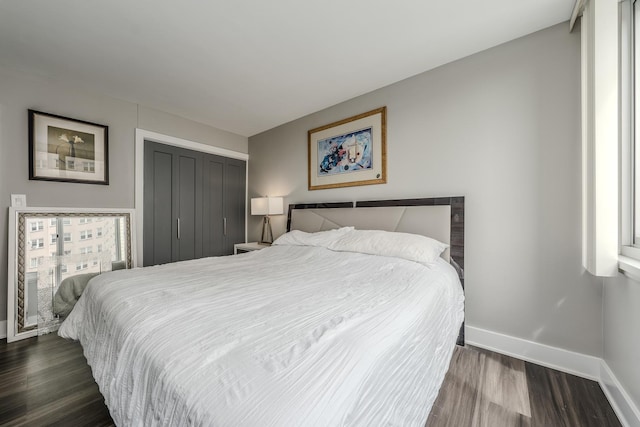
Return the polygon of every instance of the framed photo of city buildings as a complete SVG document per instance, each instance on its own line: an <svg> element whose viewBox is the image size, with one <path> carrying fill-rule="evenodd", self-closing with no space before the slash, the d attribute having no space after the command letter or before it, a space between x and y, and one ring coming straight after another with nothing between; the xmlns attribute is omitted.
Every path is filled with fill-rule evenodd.
<svg viewBox="0 0 640 427"><path fill-rule="evenodd" d="M108 126L64 117L32 110L29 110L29 179L34 180L62 181L66 182L85 183L108 185Z"/></svg>

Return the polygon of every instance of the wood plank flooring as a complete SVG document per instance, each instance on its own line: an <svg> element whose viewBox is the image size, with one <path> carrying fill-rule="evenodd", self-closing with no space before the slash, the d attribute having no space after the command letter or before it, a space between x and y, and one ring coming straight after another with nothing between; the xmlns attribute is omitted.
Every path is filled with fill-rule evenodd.
<svg viewBox="0 0 640 427"><path fill-rule="evenodd" d="M82 352L81 346L77 343L65 340L54 333L9 344L4 339L0 345L0 426L110 426L114 425Z"/></svg>
<svg viewBox="0 0 640 427"><path fill-rule="evenodd" d="M540 427L604 427L621 425L598 383L500 354L467 346L463 348L457 346L444 382L425 427L466 426L509 427L513 426Z"/></svg>
<svg viewBox="0 0 640 427"><path fill-rule="evenodd" d="M427 427L446 427L555 426L621 426L597 383L502 355L469 347L463 348L457 347L451 365L427 423ZM67 341L53 334L9 344L0 341L0 426L114 426L111 418L78 343Z"/></svg>

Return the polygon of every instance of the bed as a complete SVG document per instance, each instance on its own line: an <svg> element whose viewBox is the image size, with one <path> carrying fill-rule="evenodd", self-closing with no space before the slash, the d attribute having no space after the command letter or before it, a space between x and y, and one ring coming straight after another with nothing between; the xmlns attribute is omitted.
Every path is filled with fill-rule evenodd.
<svg viewBox="0 0 640 427"><path fill-rule="evenodd" d="M120 426L183 425L209 426L298 425L424 425L445 374L463 319L463 239L464 198L438 198L404 202L358 202L354 204L290 205L287 233L280 243L262 250L234 256L194 260L139 269L114 271L94 278L58 332L63 337L79 340L115 423ZM344 250L347 237L358 235L349 228L406 231L439 236L450 247L428 264L399 257ZM301 245L295 240L300 236L308 239Z"/></svg>

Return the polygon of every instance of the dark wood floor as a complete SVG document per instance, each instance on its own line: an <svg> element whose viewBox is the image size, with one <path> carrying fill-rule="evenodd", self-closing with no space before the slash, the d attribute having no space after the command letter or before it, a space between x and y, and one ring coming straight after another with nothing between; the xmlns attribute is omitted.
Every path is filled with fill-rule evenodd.
<svg viewBox="0 0 640 427"><path fill-rule="evenodd" d="M621 425L598 383L500 354L471 347L457 347L443 385L429 417L426 427L471 426L509 427L513 426L550 427L560 426L573 427L604 427Z"/></svg>
<svg viewBox="0 0 640 427"><path fill-rule="evenodd" d="M54 334L50 334L9 344L4 339L0 345L0 424L10 426L113 426L107 409L78 343L67 341Z"/></svg>
<svg viewBox="0 0 640 427"><path fill-rule="evenodd" d="M427 423L427 427L504 426L596 426L600 427L620 425L598 384L594 382L494 353L468 347L457 348L448 373ZM112 426L113 422L94 381L79 344L67 341L53 334L9 344L4 339L0 344L0 426Z"/></svg>

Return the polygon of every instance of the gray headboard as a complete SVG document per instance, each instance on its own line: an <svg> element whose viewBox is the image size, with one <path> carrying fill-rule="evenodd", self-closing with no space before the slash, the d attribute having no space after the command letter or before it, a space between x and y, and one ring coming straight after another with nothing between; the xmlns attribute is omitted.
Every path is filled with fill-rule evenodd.
<svg viewBox="0 0 640 427"><path fill-rule="evenodd" d="M358 229L373 229L414 233L434 238L450 245L450 249L443 253L443 258L451 263L457 271L464 290L464 197L449 197L351 202L294 204L289 205L287 231L295 229L310 232L322 231L352 225ZM464 325L463 323L458 340L458 345L464 345Z"/></svg>

